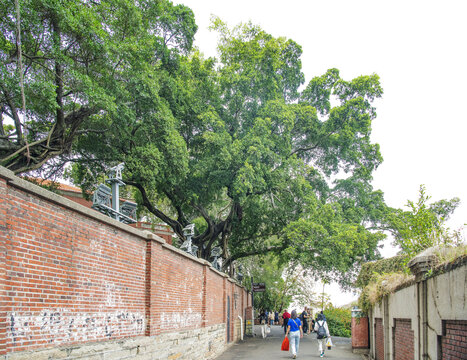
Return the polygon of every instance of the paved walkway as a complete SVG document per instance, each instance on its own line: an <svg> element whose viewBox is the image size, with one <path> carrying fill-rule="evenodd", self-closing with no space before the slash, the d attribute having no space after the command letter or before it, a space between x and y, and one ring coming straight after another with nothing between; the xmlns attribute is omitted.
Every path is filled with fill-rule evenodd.
<svg viewBox="0 0 467 360"><path fill-rule="evenodd" d="M289 352L281 351L281 346L284 336L283 328L277 325L271 327L271 332L264 340L261 336L260 326L255 326L256 337L245 337L244 341L240 341L232 346L215 360L234 360L247 359L262 360L285 359L291 359L293 355ZM355 360L362 360L360 355L352 353L351 344L351 339L347 338L332 337L334 346L331 350L326 350L324 359ZM301 340L297 359L319 359L318 346L315 333L304 336Z"/></svg>

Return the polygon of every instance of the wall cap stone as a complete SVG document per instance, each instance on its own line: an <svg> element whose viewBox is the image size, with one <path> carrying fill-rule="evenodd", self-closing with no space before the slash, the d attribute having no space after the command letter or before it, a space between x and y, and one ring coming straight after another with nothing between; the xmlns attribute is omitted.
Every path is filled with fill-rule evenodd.
<svg viewBox="0 0 467 360"><path fill-rule="evenodd" d="M199 263L203 265L205 260L192 255L172 245L168 244L164 242L162 245L163 247L168 249L190 259Z"/></svg>
<svg viewBox="0 0 467 360"><path fill-rule="evenodd" d="M165 240L153 233L148 230L142 230L143 234L145 234L146 238L150 240L153 240L162 244L166 243Z"/></svg>
<svg viewBox="0 0 467 360"><path fill-rule="evenodd" d="M423 280L424 276L428 271L436 266L438 262L437 254L441 253L445 253L448 249L438 246L434 246L423 251L410 260L407 265L413 275L415 275L417 282Z"/></svg>

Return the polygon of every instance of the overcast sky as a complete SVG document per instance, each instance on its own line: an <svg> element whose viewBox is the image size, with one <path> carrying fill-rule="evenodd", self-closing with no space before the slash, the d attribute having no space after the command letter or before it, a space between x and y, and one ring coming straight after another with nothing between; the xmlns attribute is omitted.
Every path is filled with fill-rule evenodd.
<svg viewBox="0 0 467 360"><path fill-rule="evenodd" d="M467 112L465 108L467 96L467 0L424 1L406 0L290 0L286 1L266 0L186 0L173 2L184 4L193 9L199 29L194 44L207 56L216 56L216 34L208 30L211 14L218 16L232 27L241 22L252 21L274 36L282 36L292 39L303 47L302 64L307 84L313 77L321 75L329 68L338 68L344 80L350 80L358 75L379 74L384 91L383 98L376 102L378 116L373 125L372 140L380 145L384 161L374 175L374 188L384 191L386 201L390 206L402 208L410 200L417 200L419 185L425 184L429 195L435 200L459 197L462 203L449 222L450 228L459 229L467 222L467 158ZM386 247L383 254L388 257L396 252Z"/></svg>

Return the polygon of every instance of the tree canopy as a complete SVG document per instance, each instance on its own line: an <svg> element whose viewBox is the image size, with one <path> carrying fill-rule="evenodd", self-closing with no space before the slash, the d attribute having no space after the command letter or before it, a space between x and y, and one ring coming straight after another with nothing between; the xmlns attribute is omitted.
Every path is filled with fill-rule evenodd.
<svg viewBox="0 0 467 360"><path fill-rule="evenodd" d="M3 1L0 6L1 23L0 48L0 164L17 173L38 169L51 160L70 153L73 142L78 136L105 131L105 127L96 127L96 119L111 118L125 114L122 93L142 91L144 82L154 81L151 76L162 63L170 64L177 55L188 52L191 47L196 27L192 11L183 5L174 6L168 1L114 1L110 0L94 1L68 0L19 0L19 17L15 8L16 1ZM21 77L24 81L22 91Z"/></svg>
<svg viewBox="0 0 467 360"><path fill-rule="evenodd" d="M20 117L13 10L11 5L2 5L3 14L1 47L2 67L2 114L14 119L18 128L27 129L27 134L14 129L3 133L0 154L2 164L17 172L35 169L48 160L47 168L57 172L71 162L73 179L86 190L111 166L124 161L124 181L135 189L135 197L145 210L172 227L180 239L184 239L183 228L190 223L196 223L196 234L193 239L201 257L209 260L212 248L220 245L225 269L243 257L275 251L287 261L299 262L321 276L348 282L351 276L345 275L360 263L378 257L377 244L384 236L376 230L386 210L382 193L371 187L372 174L382 160L378 145L370 142L371 125L376 116L372 101L383 94L378 75L363 75L349 81L341 78L338 69L330 69L324 75L314 78L302 89L305 81L301 68L301 47L293 40L272 36L253 24L242 24L230 30L220 19L213 18L212 29L219 33L218 59L206 58L191 45L196 28L191 10L165 1L88 2L70 1L66 4L31 0L22 9L22 29L25 60L25 88L28 111Z"/></svg>
<svg viewBox="0 0 467 360"><path fill-rule="evenodd" d="M416 202L408 200L406 207L410 210L392 209L387 214L387 223L388 229L393 236L395 245L400 246L402 255L404 259L404 265L413 257L420 252L433 246L446 245L456 245L463 242L461 234L456 231L452 232L446 227L445 223L461 202L458 197L448 200L443 199L429 204L430 196L427 195L425 186L421 185L419 189L419 196Z"/></svg>

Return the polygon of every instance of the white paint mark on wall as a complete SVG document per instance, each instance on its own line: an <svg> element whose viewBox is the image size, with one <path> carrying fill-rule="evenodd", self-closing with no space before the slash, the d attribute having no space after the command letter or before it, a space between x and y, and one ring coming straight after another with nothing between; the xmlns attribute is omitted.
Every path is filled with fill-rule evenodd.
<svg viewBox="0 0 467 360"><path fill-rule="evenodd" d="M201 323L202 317L201 312L193 312L190 308L183 312L163 312L161 315L161 327L165 329L173 329L191 327L197 326Z"/></svg>
<svg viewBox="0 0 467 360"><path fill-rule="evenodd" d="M106 302L106 306L107 308L112 307L116 307L122 303L121 295L120 292L121 288L116 286L113 282L105 282Z"/></svg>
<svg viewBox="0 0 467 360"><path fill-rule="evenodd" d="M68 342L85 341L126 336L136 336L144 334L145 322L144 315L139 313L126 311L83 313L74 313L67 309L45 309L38 313L22 313L12 312L8 314L8 337L15 343L20 343L35 338L41 338L55 345Z"/></svg>

